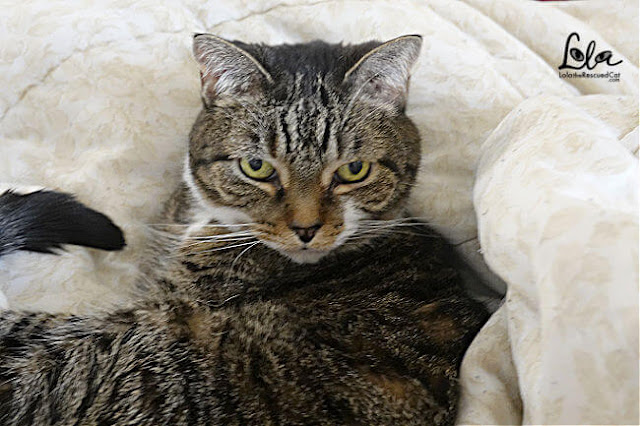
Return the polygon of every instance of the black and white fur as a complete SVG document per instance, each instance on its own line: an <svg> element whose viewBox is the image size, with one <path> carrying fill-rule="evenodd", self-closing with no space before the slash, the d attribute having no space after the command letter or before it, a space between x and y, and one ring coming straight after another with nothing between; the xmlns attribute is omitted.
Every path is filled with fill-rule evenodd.
<svg viewBox="0 0 640 426"><path fill-rule="evenodd" d="M78 201L70 194L44 189L28 192L20 192L13 188L0 193L0 256L20 250L44 253L51 253L67 244L77 245L112 251L122 249L125 245L123 233L107 216L87 207Z"/></svg>

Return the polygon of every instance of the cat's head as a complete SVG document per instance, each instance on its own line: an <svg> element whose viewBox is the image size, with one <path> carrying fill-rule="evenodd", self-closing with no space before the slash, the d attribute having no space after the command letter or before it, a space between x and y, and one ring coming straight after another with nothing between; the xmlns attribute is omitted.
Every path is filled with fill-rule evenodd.
<svg viewBox="0 0 640 426"><path fill-rule="evenodd" d="M201 68L203 108L191 132L185 179L198 204L199 216L226 224L245 224L263 242L297 262L313 263L355 237L365 221L392 219L401 215L419 165L420 143L417 129L404 113L411 67L419 55L422 37L413 35L400 37L384 43L371 42L355 45L335 45L318 41L304 44L271 46L228 41L212 35L200 34L194 37L194 54Z"/></svg>

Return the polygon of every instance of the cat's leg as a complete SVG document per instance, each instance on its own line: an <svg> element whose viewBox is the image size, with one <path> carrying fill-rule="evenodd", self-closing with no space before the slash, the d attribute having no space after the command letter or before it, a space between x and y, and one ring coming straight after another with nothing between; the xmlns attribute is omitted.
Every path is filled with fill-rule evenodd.
<svg viewBox="0 0 640 426"><path fill-rule="evenodd" d="M167 301L135 309L93 317L82 317L6 311L0 314L0 425L44 424L77 425L100 424L173 425L182 424L208 424L215 421L214 409L210 402L215 392L207 384L204 366L207 360L191 337L192 331L189 320L199 317L192 305L176 301Z"/></svg>
<svg viewBox="0 0 640 426"><path fill-rule="evenodd" d="M55 191L29 188L18 192L11 189L0 191L0 256L18 250L49 253L65 244L81 245L106 250L120 250L125 244L122 231L105 215L87 207L68 194Z"/></svg>

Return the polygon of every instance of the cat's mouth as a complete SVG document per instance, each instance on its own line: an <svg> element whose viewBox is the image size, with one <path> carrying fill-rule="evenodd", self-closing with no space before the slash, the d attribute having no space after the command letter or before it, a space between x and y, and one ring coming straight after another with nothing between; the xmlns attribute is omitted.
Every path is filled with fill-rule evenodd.
<svg viewBox="0 0 640 426"><path fill-rule="evenodd" d="M253 229L254 235L266 246L291 260L296 263L305 264L313 264L318 262L341 246L353 231L351 229L346 230L341 226L333 233L322 230L306 241L287 227L282 226L281 229L274 229L263 227Z"/></svg>
<svg viewBox="0 0 640 426"><path fill-rule="evenodd" d="M274 244L266 244L288 258L297 263L306 264L304 263L312 264L316 263L331 252L333 249L318 249L305 246L295 249L285 249Z"/></svg>

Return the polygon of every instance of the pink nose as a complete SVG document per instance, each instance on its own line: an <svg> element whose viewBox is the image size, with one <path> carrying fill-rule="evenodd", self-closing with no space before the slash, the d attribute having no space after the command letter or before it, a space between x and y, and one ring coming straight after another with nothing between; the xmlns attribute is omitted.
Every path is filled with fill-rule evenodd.
<svg viewBox="0 0 640 426"><path fill-rule="evenodd" d="M322 224L318 223L314 225L309 227L303 227L292 225L290 227L298 236L300 240L304 243L309 243L313 239L317 232L321 228Z"/></svg>

